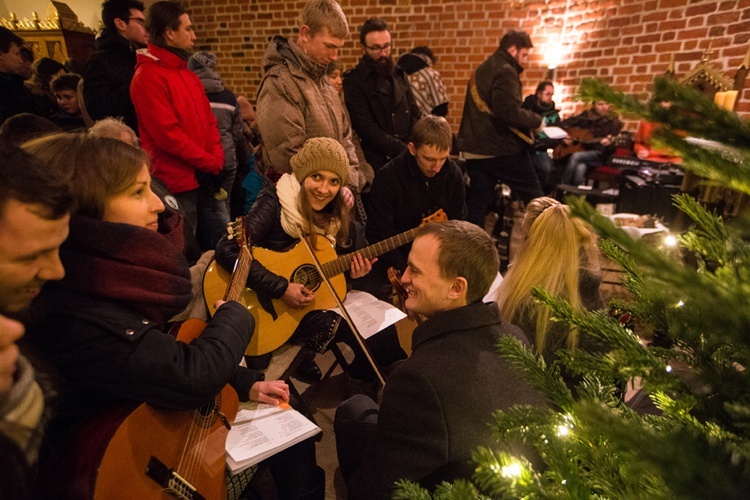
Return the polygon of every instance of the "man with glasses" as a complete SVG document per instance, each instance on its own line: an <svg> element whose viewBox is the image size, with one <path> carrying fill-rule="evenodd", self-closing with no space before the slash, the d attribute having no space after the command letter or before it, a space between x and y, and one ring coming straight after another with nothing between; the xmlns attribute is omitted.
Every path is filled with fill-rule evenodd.
<svg viewBox="0 0 750 500"><path fill-rule="evenodd" d="M102 4L102 20L104 28L96 41L97 50L87 63L83 71L84 89L84 100L88 114L96 121L108 117L122 117L125 123L137 133L138 127L135 110L130 97L130 85L135 71L136 57L136 50L147 46L149 38L145 25L144 4L137 0L108 0Z"/></svg>
<svg viewBox="0 0 750 500"><path fill-rule="evenodd" d="M352 140L351 127L335 88L325 79L327 64L338 59L338 53L349 34L348 22L339 4L334 0L310 0L303 9L300 15L301 26L296 41L279 35L274 37L267 48L263 65L265 73L259 89L256 111L256 118L260 134L263 140L263 157L269 170L270 177L291 172L290 159L300 150L307 139L313 137L330 137L341 143L345 150L350 164L350 186L341 188L347 203L351 208L354 202L352 191L357 189L359 164Z"/></svg>
<svg viewBox="0 0 750 500"><path fill-rule="evenodd" d="M344 75L344 88L345 102L351 118L353 128L361 139L362 148L367 161L377 171L389 161L406 150L412 127L420 117L420 112L415 101L404 72L396 66L391 57L392 46L391 37L387 24L380 18L369 18L360 29L360 40L363 55L358 65Z"/></svg>

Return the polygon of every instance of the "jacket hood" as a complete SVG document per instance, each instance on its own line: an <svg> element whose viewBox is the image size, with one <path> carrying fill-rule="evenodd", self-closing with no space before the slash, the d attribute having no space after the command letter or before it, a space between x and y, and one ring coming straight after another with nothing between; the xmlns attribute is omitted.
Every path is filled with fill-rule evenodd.
<svg viewBox="0 0 750 500"><path fill-rule="evenodd" d="M264 56L263 67L266 73L273 67L280 64L286 64L292 72L297 71L301 71L317 82L325 76L327 66L318 63L311 58L299 47L295 41L277 35L273 38L268 47Z"/></svg>
<svg viewBox="0 0 750 500"><path fill-rule="evenodd" d="M204 87L207 94L217 93L223 91L225 87L221 78L217 72L208 68L201 68L193 70L200 79Z"/></svg>
<svg viewBox="0 0 750 500"><path fill-rule="evenodd" d="M423 57L419 54L408 53L401 56L398 60L397 65L404 70L404 71L408 76L416 72L429 66L426 60L425 61L426 56Z"/></svg>

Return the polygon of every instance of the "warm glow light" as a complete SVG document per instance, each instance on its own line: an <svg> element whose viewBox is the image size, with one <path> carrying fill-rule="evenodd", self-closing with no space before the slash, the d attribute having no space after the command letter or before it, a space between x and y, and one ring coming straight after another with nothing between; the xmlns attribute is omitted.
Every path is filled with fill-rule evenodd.
<svg viewBox="0 0 750 500"><path fill-rule="evenodd" d="M547 46L544 52L545 64L548 69L554 69L561 63L563 55L563 47L561 43L555 43Z"/></svg>
<svg viewBox="0 0 750 500"><path fill-rule="evenodd" d="M569 427L565 425L559 425L557 429L557 435L561 437L564 437L569 435L570 431Z"/></svg>
<svg viewBox="0 0 750 500"><path fill-rule="evenodd" d="M510 479L520 477L522 470L521 463L515 462L508 465L502 467L501 473L503 477Z"/></svg>
<svg viewBox="0 0 750 500"><path fill-rule="evenodd" d="M678 241L676 237L670 234L670 235L665 236L664 240L664 244L668 247L674 247L677 245Z"/></svg>
<svg viewBox="0 0 750 500"><path fill-rule="evenodd" d="M675 307L680 308L684 306L684 301L680 300Z"/></svg>
<svg viewBox="0 0 750 500"><path fill-rule="evenodd" d="M667 373L671 373L672 369L671 365L667 365L666 367L666 371Z"/></svg>

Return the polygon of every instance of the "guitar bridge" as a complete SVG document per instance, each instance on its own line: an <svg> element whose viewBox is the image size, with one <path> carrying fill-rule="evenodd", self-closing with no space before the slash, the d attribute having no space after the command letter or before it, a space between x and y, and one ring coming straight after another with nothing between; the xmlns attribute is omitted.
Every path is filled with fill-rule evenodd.
<svg viewBox="0 0 750 500"><path fill-rule="evenodd" d="M177 472L167 466L157 458L152 456L150 459L146 469L146 475L152 479L166 490L166 492L178 498L185 500L206 500L189 481L180 476Z"/></svg>

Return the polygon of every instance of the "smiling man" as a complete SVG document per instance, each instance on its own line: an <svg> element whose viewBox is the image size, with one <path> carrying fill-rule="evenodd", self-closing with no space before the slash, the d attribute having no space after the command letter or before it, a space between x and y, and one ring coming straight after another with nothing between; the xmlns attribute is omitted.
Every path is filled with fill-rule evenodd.
<svg viewBox="0 0 750 500"><path fill-rule="evenodd" d="M334 0L312 0L306 4L300 15L299 34L296 41L279 35L272 38L265 55L263 65L265 73L259 89L256 109L258 128L264 142L263 155L268 167L278 175L292 171L289 161L302 147L306 140L313 137L327 137L337 140L345 148L350 166L350 185L342 188L346 203L351 207L354 202L352 191L358 188L358 172L359 164L352 141L351 128L336 90L325 78L327 64L338 59L338 54L349 34L348 22L339 4Z"/></svg>
<svg viewBox="0 0 750 500"><path fill-rule="evenodd" d="M392 372L387 382L380 408L366 396L356 396L341 404L334 419L340 467L353 499L389 499L394 482L403 479L421 482L428 487L471 474L470 455L479 445L497 447L490 425L494 410L505 410L516 404L540 405L543 399L496 350L497 341L504 336L512 336L529 345L520 329L502 320L496 303L481 303L497 273L498 257L493 242L483 230L465 221L449 221L424 225L414 242L402 281L408 292L406 308L427 318L413 331L411 356Z"/></svg>
<svg viewBox="0 0 750 500"><path fill-rule="evenodd" d="M65 273L59 257L59 248L68 235L69 212L73 201L63 180L35 159L17 149L0 146L0 443L2 468L4 472L0 477L0 498L26 498L32 485L31 471L37 456L45 420L44 396L29 362L20 354L15 342L24 334L24 326L19 320L47 281L61 279Z"/></svg>
<svg viewBox="0 0 750 500"><path fill-rule="evenodd" d="M452 142L452 135L449 123L442 117L431 115L422 118L415 124L406 150L384 166L375 177L368 200L366 233L369 243L375 243L417 227L425 217L442 208L449 219L466 219L465 188L462 172L453 160L448 158ZM410 245L405 245L382 256L374 266L370 277L363 278L374 284L367 290L379 296L382 285L389 284L385 270L392 266L401 272L405 269ZM388 285L386 294L391 292Z"/></svg>

